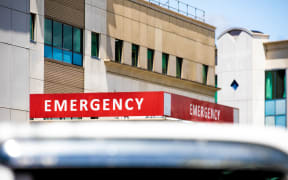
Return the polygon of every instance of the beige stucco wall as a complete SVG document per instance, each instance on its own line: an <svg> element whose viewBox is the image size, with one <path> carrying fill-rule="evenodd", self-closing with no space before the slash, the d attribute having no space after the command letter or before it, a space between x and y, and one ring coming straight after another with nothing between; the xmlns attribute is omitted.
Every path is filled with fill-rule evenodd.
<svg viewBox="0 0 288 180"><path fill-rule="evenodd" d="M174 16L162 13L158 10L155 10L136 3L137 2L145 4L142 0L140 0L133 2L129 0L107 0L107 32L110 36L147 47L170 54L208 65L214 65L214 48L215 50L214 31L208 24L206 28L201 22L202 27L191 19L186 21L181 19L175 15Z"/></svg>
<svg viewBox="0 0 288 180"><path fill-rule="evenodd" d="M181 15L142 0L107 0L107 36L111 36L113 38L140 45L140 51L141 47L153 49L155 50L154 59L154 71L160 73L162 72L162 51L173 57L179 57L183 58L183 69L182 78L202 83L202 64L205 64L214 69L215 65L215 28L209 25ZM168 74L174 76L176 75L176 67L173 58L170 64L169 61ZM209 85L214 85L214 70L208 72ZM124 60L125 64L129 64L131 58L125 59L125 55L128 50L125 50L125 42L124 44ZM144 62L140 55L139 67L146 68L145 66L146 62Z"/></svg>
<svg viewBox="0 0 288 180"><path fill-rule="evenodd" d="M266 70L281 69L287 69L288 67L288 40L284 40L282 41L276 41L268 42L264 43L265 53L266 59L265 64L265 68Z"/></svg>
<svg viewBox="0 0 288 180"><path fill-rule="evenodd" d="M264 43L266 59L269 60L286 59L284 58L288 59L288 40L284 40L286 41L280 41L270 42Z"/></svg>

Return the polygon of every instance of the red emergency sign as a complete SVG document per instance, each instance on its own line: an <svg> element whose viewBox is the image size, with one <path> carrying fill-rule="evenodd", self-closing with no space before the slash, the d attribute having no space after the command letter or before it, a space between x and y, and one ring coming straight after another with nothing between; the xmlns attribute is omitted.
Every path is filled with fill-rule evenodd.
<svg viewBox="0 0 288 180"><path fill-rule="evenodd" d="M163 113L163 102L160 100L163 99L163 92L123 92L119 93L85 93L63 94L30 94L30 118L48 118L71 117L105 117L109 116L113 117L120 116L161 116Z"/></svg>
<svg viewBox="0 0 288 180"><path fill-rule="evenodd" d="M198 100L174 94L163 92L118 92L114 93L84 93L62 94L30 94L30 118L50 118L73 117L102 117L133 116L163 116L176 118L186 120L213 122L233 123L233 108L216 104Z"/></svg>

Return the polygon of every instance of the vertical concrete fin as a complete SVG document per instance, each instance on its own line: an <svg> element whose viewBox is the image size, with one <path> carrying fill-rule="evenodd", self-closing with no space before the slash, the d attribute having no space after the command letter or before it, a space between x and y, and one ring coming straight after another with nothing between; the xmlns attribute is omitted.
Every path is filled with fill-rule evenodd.
<svg viewBox="0 0 288 180"><path fill-rule="evenodd" d="M164 93L164 115L167 116L171 116L171 94L167 93Z"/></svg>

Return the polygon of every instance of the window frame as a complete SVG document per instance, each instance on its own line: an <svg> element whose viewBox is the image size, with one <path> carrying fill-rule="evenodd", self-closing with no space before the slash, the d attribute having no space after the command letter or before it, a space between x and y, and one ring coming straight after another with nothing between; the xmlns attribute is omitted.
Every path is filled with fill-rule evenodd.
<svg viewBox="0 0 288 180"><path fill-rule="evenodd" d="M95 32L91 32L91 57L99 60L99 56L100 44L100 34ZM93 43L93 36L97 37L96 38L96 48L94 51L93 46L95 46ZM95 53L97 54L94 54Z"/></svg>
<svg viewBox="0 0 288 180"><path fill-rule="evenodd" d="M147 70L152 71L153 71L154 63L154 54L155 54L153 49L147 49ZM149 59L149 52L151 52L151 59ZM149 63L151 65L151 69L149 65Z"/></svg>
<svg viewBox="0 0 288 180"><path fill-rule="evenodd" d="M46 58L61 62L78 66L83 67L83 30L80 28L64 23L58 21L45 17L44 24L44 58ZM72 27L72 50L65 48L64 47L64 38L63 33L64 29L64 25ZM54 28L53 30L54 22L60 23L61 25L61 48L54 46ZM76 28L80 30L80 53L76 51L74 51L74 28ZM45 22L47 20L51 21L51 44L47 43L45 40L46 34L45 29L46 31ZM60 60L53 58L54 54L54 49L58 49L61 50L62 54L61 52L62 59ZM72 53L71 58L71 63L69 62L64 61L64 52L68 52ZM46 57L45 54L45 47L49 47L52 48L50 57ZM79 64L75 59L77 54L81 56L81 60Z"/></svg>
<svg viewBox="0 0 288 180"><path fill-rule="evenodd" d="M271 70L265 71L265 104L264 115L265 119L264 123L266 127L267 126L284 127L287 128L287 106L286 81L287 75L285 69L277 69L275 70ZM278 92L279 84L279 78L278 74L280 74L282 73L284 74L283 81L283 91L281 96L282 97L278 96L279 90ZM280 101L283 101L285 105L283 106L284 111L280 113L276 111L278 110L277 105ZM267 86L268 78L270 75L269 79L271 80L270 85L271 86ZM284 124L282 123L278 123L280 122L280 118L284 118ZM267 88L269 88L271 92L267 95ZM269 123L269 122L273 122L271 123L273 124ZM267 104L269 103L270 105Z"/></svg>
<svg viewBox="0 0 288 180"><path fill-rule="evenodd" d="M182 77L182 69L183 65L182 67L183 63L183 58L177 57L176 58L176 78L177 78L181 79ZM180 73L179 71L180 69Z"/></svg>
<svg viewBox="0 0 288 180"><path fill-rule="evenodd" d="M163 75L167 75L168 73L168 68L169 58L169 54L165 53L162 53L162 73ZM165 60L165 68L163 64L163 63Z"/></svg>
<svg viewBox="0 0 288 180"><path fill-rule="evenodd" d="M286 77L287 79L286 71L284 69L281 69L277 70L273 70L265 71L265 100L281 99L285 99L287 96L286 91ZM279 73L283 73L284 74L283 81L283 85L284 89L282 95L283 93L282 97L278 96L279 91L278 93L279 84L277 80L280 80L277 78L277 74ZM269 72L271 75L271 84L272 90L271 98L267 98L267 78Z"/></svg>
<svg viewBox="0 0 288 180"><path fill-rule="evenodd" d="M131 49L132 47L131 60L131 66L136 67L138 67L139 57L139 49L140 49L139 45L133 44L132 45ZM135 49L135 53L134 51Z"/></svg>
<svg viewBox="0 0 288 180"><path fill-rule="evenodd" d="M202 84L207 85L208 76L208 72L209 66L204 64L202 64Z"/></svg>
<svg viewBox="0 0 288 180"><path fill-rule="evenodd" d="M118 63L122 63L123 49L123 40L117 39L115 39L115 62ZM118 48L118 42L120 46L119 53L118 55L118 50L119 46Z"/></svg>
<svg viewBox="0 0 288 180"><path fill-rule="evenodd" d="M215 78L215 88L218 88L218 75L216 74L214 78ZM214 97L216 105L218 102L218 91L216 91Z"/></svg>
<svg viewBox="0 0 288 180"><path fill-rule="evenodd" d="M30 42L36 42L36 40L35 36L36 34L35 35L36 24L36 14L32 13L30 13Z"/></svg>

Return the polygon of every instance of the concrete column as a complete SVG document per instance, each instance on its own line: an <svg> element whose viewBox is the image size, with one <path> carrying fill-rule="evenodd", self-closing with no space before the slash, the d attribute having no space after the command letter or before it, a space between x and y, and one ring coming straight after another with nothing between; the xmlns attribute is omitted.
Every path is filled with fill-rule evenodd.
<svg viewBox="0 0 288 180"><path fill-rule="evenodd" d="M182 71L182 78L185 79L190 80L196 82L202 83L202 64L197 63L189 61L190 60L184 59L183 58Z"/></svg>
<svg viewBox="0 0 288 180"><path fill-rule="evenodd" d="M96 59L91 57L91 31L85 29L84 34L85 39L84 44L84 56L83 60L84 72L84 91L87 92L107 92L107 87L106 70L105 65L103 60ZM100 36L103 37L107 37L105 36Z"/></svg>
<svg viewBox="0 0 288 180"><path fill-rule="evenodd" d="M87 30L84 30L84 43L83 41L84 47L83 46L84 50L84 57L85 55L87 56L91 56L91 31Z"/></svg>
<svg viewBox="0 0 288 180"><path fill-rule="evenodd" d="M113 61L115 60L115 39L111 37L107 36L103 34L100 34L100 41L99 56L100 58L106 60L104 59L109 59Z"/></svg>
<svg viewBox="0 0 288 180"><path fill-rule="evenodd" d="M215 67L210 66L208 67L207 80L207 85L214 86L215 86Z"/></svg>
<svg viewBox="0 0 288 180"><path fill-rule="evenodd" d="M123 51L122 56L122 63L124 64L131 65L132 63L132 44L128 42L124 41L123 42L123 48L122 53Z"/></svg>
<svg viewBox="0 0 288 180"><path fill-rule="evenodd" d="M162 52L158 51L155 50L154 53L153 71L157 72L158 73L162 73Z"/></svg>
<svg viewBox="0 0 288 180"><path fill-rule="evenodd" d="M168 70L167 74L171 76L176 77L176 56L170 55L169 54L168 66Z"/></svg>
<svg viewBox="0 0 288 180"><path fill-rule="evenodd" d="M139 57L138 67L143 69L147 69L147 48L142 46L140 46L139 51L139 55L138 59Z"/></svg>

